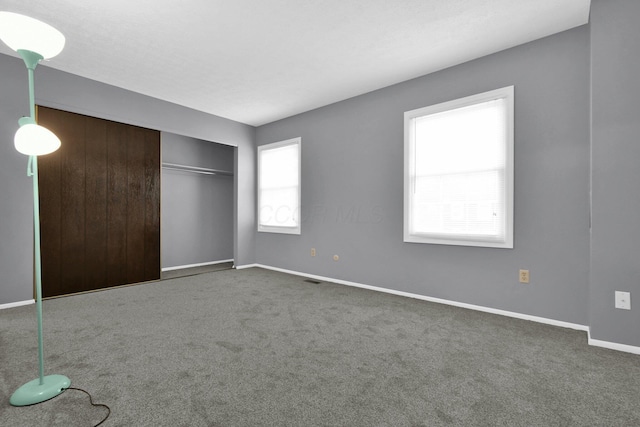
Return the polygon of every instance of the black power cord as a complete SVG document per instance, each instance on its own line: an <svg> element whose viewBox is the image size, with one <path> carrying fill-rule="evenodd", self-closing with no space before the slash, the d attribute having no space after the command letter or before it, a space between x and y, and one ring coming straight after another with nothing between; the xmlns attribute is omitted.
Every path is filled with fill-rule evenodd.
<svg viewBox="0 0 640 427"><path fill-rule="evenodd" d="M108 418L110 415L111 411L108 405L104 404L97 404L93 402L91 394L87 391L79 388L73 387L69 387L64 390L76 390L84 393L89 396L90 402L91 405L95 407L102 407L106 408L108 412L107 413L106 417L93 427L97 427L104 423Z"/></svg>

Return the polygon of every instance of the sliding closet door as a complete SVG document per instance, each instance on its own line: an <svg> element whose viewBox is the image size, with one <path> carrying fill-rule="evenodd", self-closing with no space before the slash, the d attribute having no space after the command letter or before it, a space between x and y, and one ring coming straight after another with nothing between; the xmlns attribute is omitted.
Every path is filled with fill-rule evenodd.
<svg viewBox="0 0 640 427"><path fill-rule="evenodd" d="M43 107L38 107L38 122L53 131L62 141L61 149L51 154L39 158L43 296L54 296L126 284L159 279L160 275L160 132Z"/></svg>

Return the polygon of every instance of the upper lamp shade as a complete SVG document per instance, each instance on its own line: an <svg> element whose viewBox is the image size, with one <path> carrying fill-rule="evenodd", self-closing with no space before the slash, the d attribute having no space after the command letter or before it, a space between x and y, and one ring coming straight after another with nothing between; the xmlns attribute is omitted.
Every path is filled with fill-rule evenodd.
<svg viewBox="0 0 640 427"><path fill-rule="evenodd" d="M22 50L26 50L40 54L45 59L54 57L60 53L64 47L65 43L65 38L62 33L46 23L30 17L10 12L0 11L0 39L8 46L15 51Z"/></svg>
<svg viewBox="0 0 640 427"><path fill-rule="evenodd" d="M26 155L34 156L45 155L56 151L61 145L60 139L52 132L46 128L34 123L30 123L21 126L16 133L14 139L15 148L19 152Z"/></svg>

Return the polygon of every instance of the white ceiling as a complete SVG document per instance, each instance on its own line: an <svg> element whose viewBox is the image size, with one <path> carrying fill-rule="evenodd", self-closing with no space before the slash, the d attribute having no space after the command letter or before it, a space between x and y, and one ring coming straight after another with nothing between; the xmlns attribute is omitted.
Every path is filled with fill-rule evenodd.
<svg viewBox="0 0 640 427"><path fill-rule="evenodd" d="M219 116L256 126L267 123L458 64L587 23L591 0L171 0L0 0L0 10L21 13L48 22L66 35L65 51L43 65ZM0 52L14 55L5 45L0 43Z"/></svg>

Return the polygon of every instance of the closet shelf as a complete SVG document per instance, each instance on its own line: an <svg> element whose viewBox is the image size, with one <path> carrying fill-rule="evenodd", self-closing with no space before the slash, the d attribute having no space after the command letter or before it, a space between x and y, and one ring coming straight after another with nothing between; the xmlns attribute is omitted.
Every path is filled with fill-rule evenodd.
<svg viewBox="0 0 640 427"><path fill-rule="evenodd" d="M233 172L223 170L207 168L170 163L166 163L162 162L162 168L168 170L173 170L194 173L210 175L234 176Z"/></svg>

